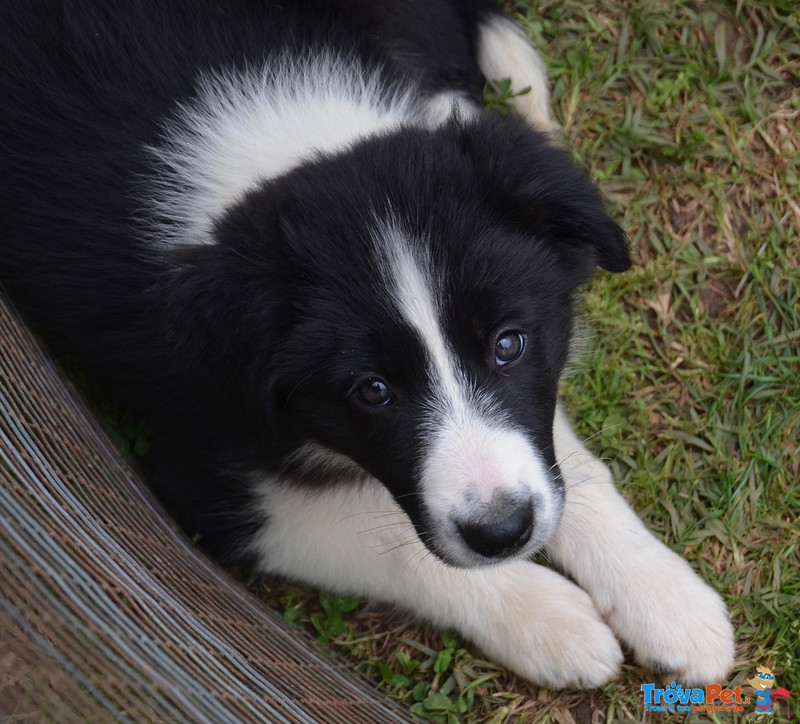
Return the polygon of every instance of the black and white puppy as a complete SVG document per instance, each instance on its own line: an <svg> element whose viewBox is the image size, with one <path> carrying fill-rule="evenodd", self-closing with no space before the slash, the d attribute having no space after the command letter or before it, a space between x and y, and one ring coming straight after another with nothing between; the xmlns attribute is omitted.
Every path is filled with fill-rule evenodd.
<svg viewBox="0 0 800 724"><path fill-rule="evenodd" d="M155 430L149 477L159 496L187 530L223 559L248 559L264 571L394 604L442 627L455 628L512 671L547 686L597 686L615 676L622 659L620 638L644 664L691 682L721 681L733 663L732 630L721 598L646 530L613 487L609 470L582 447L557 404L557 386L570 350L574 295L596 266L618 273L630 266L626 240L588 180L551 141L546 80L538 57L516 25L479 0L5 0L0 6L0 279L31 323L95 382L147 417ZM529 92L516 100L519 117L501 117L478 107L483 78L508 78ZM572 580L525 559L540 549Z"/></svg>

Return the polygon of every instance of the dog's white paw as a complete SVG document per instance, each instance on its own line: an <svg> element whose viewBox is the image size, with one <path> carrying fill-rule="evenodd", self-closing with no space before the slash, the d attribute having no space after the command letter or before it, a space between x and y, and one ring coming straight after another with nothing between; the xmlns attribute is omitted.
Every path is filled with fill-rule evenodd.
<svg viewBox="0 0 800 724"><path fill-rule="evenodd" d="M654 671L691 685L723 681L733 666L734 656L734 638L726 607L719 595L699 578L685 561L664 547L659 556L651 558L649 568L641 571L634 588L623 597L615 596L610 609L604 612L609 625L632 648L638 663Z"/></svg>
<svg viewBox="0 0 800 724"><path fill-rule="evenodd" d="M528 680L552 688L577 687L594 689L617 676L623 657L620 646L614 634L599 614L590 598L584 591L553 571L521 560L479 572L489 604L484 616L476 610L478 626L468 625L460 627L489 657Z"/></svg>
<svg viewBox="0 0 800 724"><path fill-rule="evenodd" d="M598 609L618 636L632 648L637 661L648 668L689 684L701 684L723 681L733 665L734 655L733 631L723 600L693 572L689 564L659 541L647 530L614 487L610 470L590 453L576 437L559 405L554 425L554 442L565 485L566 501L561 523L546 548L549 556L589 593Z"/></svg>

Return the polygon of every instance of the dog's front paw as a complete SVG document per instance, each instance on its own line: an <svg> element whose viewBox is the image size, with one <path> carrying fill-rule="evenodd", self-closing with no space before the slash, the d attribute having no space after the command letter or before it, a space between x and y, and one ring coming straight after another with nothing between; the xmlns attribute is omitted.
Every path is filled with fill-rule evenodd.
<svg viewBox="0 0 800 724"><path fill-rule="evenodd" d="M629 591L626 598L616 600L610 610L604 612L609 624L632 649L638 662L651 670L689 684L701 684L723 681L733 666L734 656L734 638L726 607L719 595L699 578L683 559L665 548L662 554L650 561L651 567L635 583L635 590Z"/></svg>
<svg viewBox="0 0 800 724"><path fill-rule="evenodd" d="M589 596L582 590L555 572L532 563L512 562L481 573L490 605L485 617L478 611L473 612L479 617L478 626L464 627L464 632L478 644L490 657L526 679L549 688L579 687L592 688L602 685L616 676L623 658L620 646L614 634L599 614Z"/></svg>
<svg viewBox="0 0 800 724"><path fill-rule="evenodd" d="M633 649L637 661L660 673L670 675L686 683L708 683L723 680L732 667L734 656L733 632L723 600L695 574L687 562L656 539L644 526L614 487L610 469L591 455L576 437L559 406L554 425L554 440L565 487L566 501L561 521L547 548L550 557L587 591L611 628Z"/></svg>

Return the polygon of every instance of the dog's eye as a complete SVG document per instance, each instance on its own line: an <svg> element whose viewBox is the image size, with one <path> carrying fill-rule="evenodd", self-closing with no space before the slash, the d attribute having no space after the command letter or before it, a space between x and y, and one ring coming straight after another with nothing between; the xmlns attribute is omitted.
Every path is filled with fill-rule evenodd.
<svg viewBox="0 0 800 724"><path fill-rule="evenodd" d="M505 331L498 336L495 345L495 360L497 365L501 366L506 365L519 359L522 355L525 348L525 336L521 332L513 331Z"/></svg>
<svg viewBox="0 0 800 724"><path fill-rule="evenodd" d="M387 384L379 378L375 377L369 377L362 382L356 389L356 393L361 402L371 407L381 407L386 405L392 400L392 394Z"/></svg>

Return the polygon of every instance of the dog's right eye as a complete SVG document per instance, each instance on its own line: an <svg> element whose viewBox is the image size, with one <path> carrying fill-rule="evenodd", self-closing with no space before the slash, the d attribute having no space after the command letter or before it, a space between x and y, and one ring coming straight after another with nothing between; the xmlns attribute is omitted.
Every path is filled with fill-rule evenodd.
<svg viewBox="0 0 800 724"><path fill-rule="evenodd" d="M382 379L375 377L369 377L362 382L356 389L356 395L362 403L370 407L382 407L388 404L392 400L392 395L388 386Z"/></svg>
<svg viewBox="0 0 800 724"><path fill-rule="evenodd" d="M495 345L495 361L498 366L504 366L516 361L521 357L525 350L526 337L523 333L511 330L502 333L497 339Z"/></svg>

